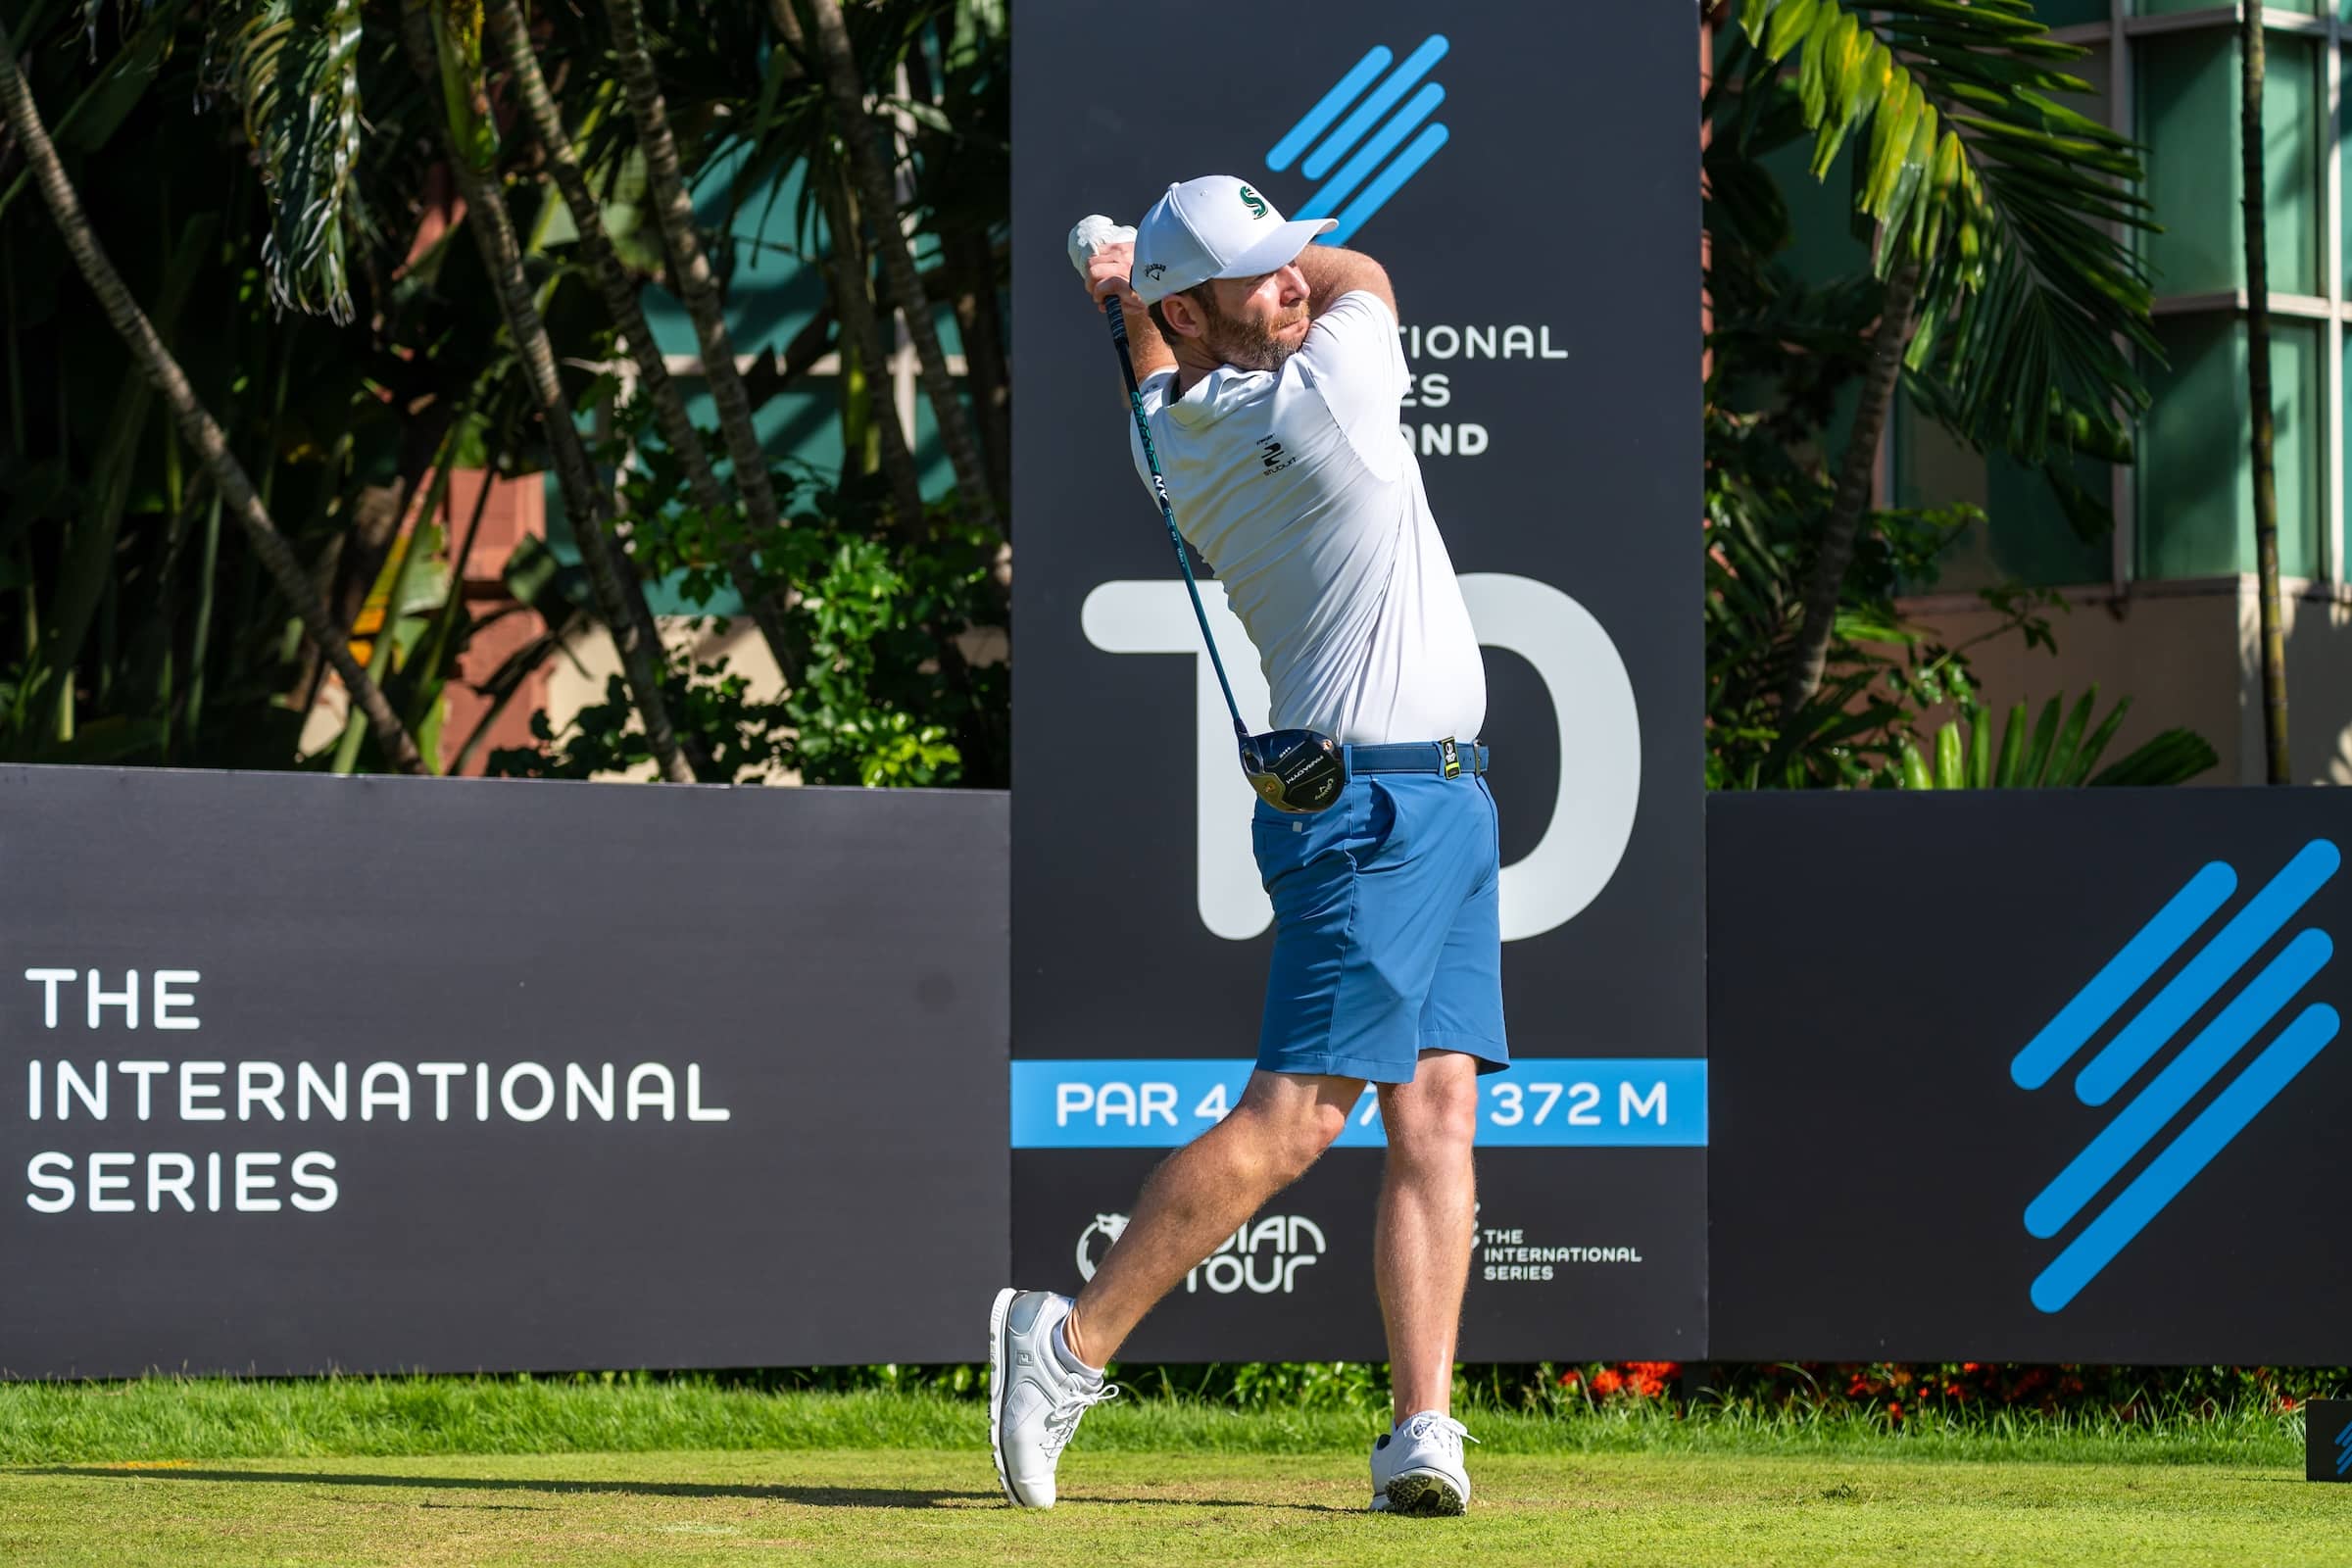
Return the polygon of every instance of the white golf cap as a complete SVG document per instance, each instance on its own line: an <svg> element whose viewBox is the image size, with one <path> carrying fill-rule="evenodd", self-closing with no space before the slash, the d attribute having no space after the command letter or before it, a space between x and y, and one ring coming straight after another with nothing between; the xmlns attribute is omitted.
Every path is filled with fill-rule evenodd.
<svg viewBox="0 0 2352 1568"><path fill-rule="evenodd" d="M1214 278L1249 277L1270 272L1294 262L1316 236L1337 226L1335 219L1286 220L1260 193L1233 176L1209 175L1170 185L1138 225L1131 285L1148 305Z"/></svg>

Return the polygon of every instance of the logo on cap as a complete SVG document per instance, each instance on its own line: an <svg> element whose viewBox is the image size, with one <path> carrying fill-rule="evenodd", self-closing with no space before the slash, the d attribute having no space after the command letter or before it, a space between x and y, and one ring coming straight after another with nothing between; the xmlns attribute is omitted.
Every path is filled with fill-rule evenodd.
<svg viewBox="0 0 2352 1568"><path fill-rule="evenodd" d="M1250 212L1253 219L1264 219L1267 215L1269 209L1265 200L1247 185L1240 185L1239 196L1243 203Z"/></svg>
<svg viewBox="0 0 2352 1568"><path fill-rule="evenodd" d="M1146 277L1152 281L1157 281L1163 276L1167 270L1166 264L1160 263L1154 263L1145 269Z"/></svg>

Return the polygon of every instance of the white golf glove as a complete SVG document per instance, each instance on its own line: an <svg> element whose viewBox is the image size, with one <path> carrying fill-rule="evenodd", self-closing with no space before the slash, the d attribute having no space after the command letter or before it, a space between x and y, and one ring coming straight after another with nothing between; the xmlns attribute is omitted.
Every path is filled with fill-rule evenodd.
<svg viewBox="0 0 2352 1568"><path fill-rule="evenodd" d="M1087 275L1087 263L1094 254L1115 244L1132 244L1136 237L1136 228L1120 225L1105 216L1092 215L1080 220L1069 231L1067 247L1072 266L1083 278Z"/></svg>

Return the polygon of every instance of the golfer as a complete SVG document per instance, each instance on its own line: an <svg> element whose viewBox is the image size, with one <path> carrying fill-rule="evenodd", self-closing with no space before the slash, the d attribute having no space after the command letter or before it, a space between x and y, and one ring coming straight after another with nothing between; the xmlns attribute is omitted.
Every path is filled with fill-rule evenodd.
<svg viewBox="0 0 2352 1568"><path fill-rule="evenodd" d="M1052 1507L1057 1460L1086 1410L1115 1395L1101 1370L1153 1305L1340 1136L1367 1082L1376 1086L1389 1148L1376 1223L1376 1275L1393 1370L1396 1423L1370 1452L1373 1510L1459 1515L1470 1500L1461 1425L1448 1414L1454 1348L1473 1242L1477 1075L1508 1064L1500 996L1497 824L1478 737L1487 705L1481 653L1398 415L1408 384L1391 280L1368 256L1310 243L1331 220L1286 221L1256 190L1235 178L1209 175L1171 186L1126 242L1072 250L1096 306L1115 296L1125 311L1145 411L1182 532L1213 566L1262 661L1275 727L1320 730L1345 746L1350 779L1335 805L1311 816L1255 807L1253 851L1275 912L1275 940L1253 1075L1231 1114L1155 1169L1127 1226L1078 1298L1006 1289L991 1310L992 1442L1001 1481L1015 1505Z"/></svg>

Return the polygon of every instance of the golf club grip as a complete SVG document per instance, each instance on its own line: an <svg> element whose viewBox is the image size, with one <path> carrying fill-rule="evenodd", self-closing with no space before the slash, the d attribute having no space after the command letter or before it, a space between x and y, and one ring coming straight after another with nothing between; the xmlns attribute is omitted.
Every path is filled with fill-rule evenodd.
<svg viewBox="0 0 2352 1568"><path fill-rule="evenodd" d="M1104 313L1118 357L1124 382L1131 398L1140 398L1140 388L1133 370L1130 341L1124 318L1123 306L1115 294L1104 303Z"/></svg>

